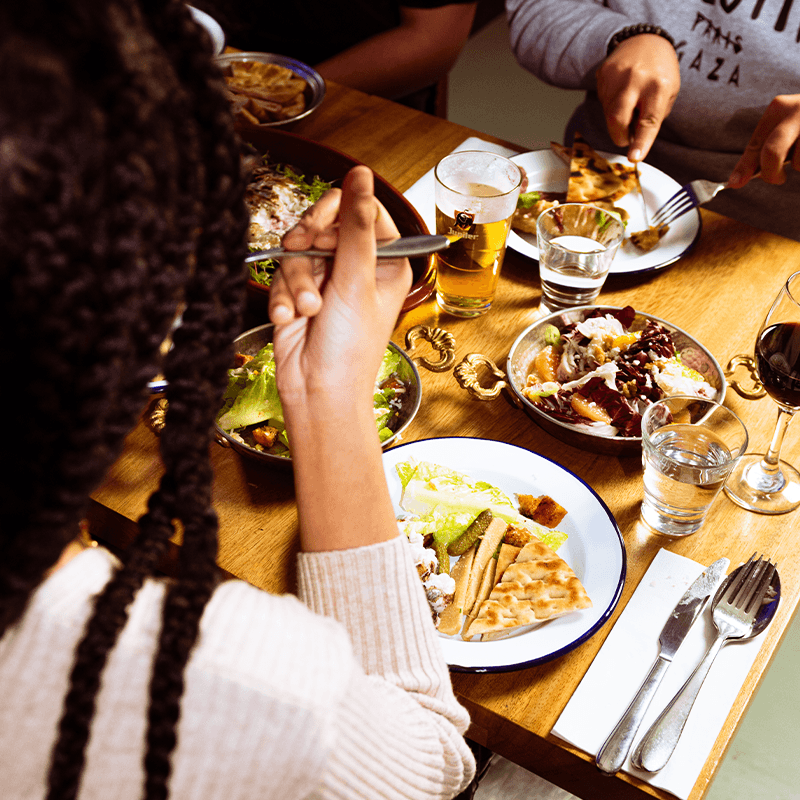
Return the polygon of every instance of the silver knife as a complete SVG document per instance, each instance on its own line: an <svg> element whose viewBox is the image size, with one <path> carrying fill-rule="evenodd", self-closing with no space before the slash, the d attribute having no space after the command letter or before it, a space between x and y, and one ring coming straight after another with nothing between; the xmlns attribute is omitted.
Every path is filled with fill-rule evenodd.
<svg viewBox="0 0 800 800"><path fill-rule="evenodd" d="M627 709L597 754L596 763L599 769L609 774L617 772L623 765L645 713L666 671L689 630L725 576L730 563L728 558L721 558L706 569L687 590L672 612L659 636L660 652L650 671Z"/></svg>
<svg viewBox="0 0 800 800"><path fill-rule="evenodd" d="M641 197L643 212L645 223L645 229L649 229L650 227L646 203L643 192L640 179L639 167L638 162L634 162L634 169L637 187L638 187L638 191Z"/></svg>

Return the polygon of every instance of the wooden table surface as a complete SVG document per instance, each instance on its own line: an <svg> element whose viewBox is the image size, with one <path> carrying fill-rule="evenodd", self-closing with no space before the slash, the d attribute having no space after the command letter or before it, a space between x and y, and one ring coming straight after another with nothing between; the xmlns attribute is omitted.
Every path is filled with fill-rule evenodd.
<svg viewBox="0 0 800 800"><path fill-rule="evenodd" d="M623 596L609 624L570 654L534 668L501 674L453 674L454 689L473 717L469 737L586 800L671 796L622 773L612 779L600 774L591 757L550 734L554 724L654 556L662 546L706 565L724 555L737 564L756 550L774 557L781 568L782 600L776 617L764 636L761 651L691 794L691 800L701 799L794 612L800 596L800 553L796 543L797 512L775 518L746 512L721 494L701 531L683 541L652 535L638 519L642 491L640 458L602 456L563 445L503 399L485 403L469 399L449 371L439 374L422 370L423 403L403 438L405 442L437 436L472 436L514 443L557 461L592 486L614 514L626 542L628 569ZM800 244L704 211L702 236L691 254L662 271L609 279L599 298L604 305L629 305L673 322L703 342L724 366L735 354L750 353L762 318L785 278L800 265ZM297 550L297 519L291 472L248 463L230 451L214 446L212 456L216 470L215 502L220 518L220 567L270 592L294 590L294 556ZM474 131L331 83L320 110L292 130L359 158L403 192ZM432 299L404 315L393 338L403 347L405 330L416 324L445 328L455 336L457 361L469 352L480 352L502 364L516 335L531 323L541 295L536 262L508 251L494 306L484 318L460 321L439 311ZM128 437L125 452L93 499L92 529L108 541L125 545L159 476L155 437L142 424ZM745 400L730 389L725 402L746 421L753 449L764 451L775 423L776 407L771 399ZM798 428L789 428L782 456L798 461ZM482 138L507 144L483 133Z"/></svg>

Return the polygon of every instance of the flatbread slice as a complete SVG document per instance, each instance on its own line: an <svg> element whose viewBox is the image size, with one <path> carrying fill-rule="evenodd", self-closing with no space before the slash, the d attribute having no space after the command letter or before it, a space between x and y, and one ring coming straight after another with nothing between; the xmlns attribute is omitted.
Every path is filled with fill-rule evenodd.
<svg viewBox="0 0 800 800"><path fill-rule="evenodd" d="M569 565L550 548L539 540L532 540L520 552L515 562L507 567L500 581L479 608L477 616L469 628L470 636L501 631L550 619L593 606L585 589Z"/></svg>
<svg viewBox="0 0 800 800"><path fill-rule="evenodd" d="M573 143L566 202L588 202L600 200L616 201L637 187L635 167L610 162L596 152L577 131Z"/></svg>
<svg viewBox="0 0 800 800"><path fill-rule="evenodd" d="M482 576L478 593L475 603L464 624L464 629L462 635L463 639L468 640L471 635L469 632L470 627L477 614L477 610L480 606L490 594L494 585L497 565L497 559L490 558L485 568Z"/></svg>
<svg viewBox="0 0 800 800"><path fill-rule="evenodd" d="M438 630L441 634L455 635L460 632L462 625L462 616L466 595L467 586L477 547L474 545L460 556L451 572L451 576L456 584L456 588L453 601L440 615Z"/></svg>
<svg viewBox="0 0 800 800"><path fill-rule="evenodd" d="M570 165L572 154L572 150L571 148L551 140L550 145L551 149L565 164Z"/></svg>
<svg viewBox="0 0 800 800"><path fill-rule="evenodd" d="M463 608L464 613L468 615L471 611L479 592L482 578L487 564L498 548L508 525L505 521L498 517L494 517L484 533L479 545L471 567Z"/></svg>
<svg viewBox="0 0 800 800"><path fill-rule="evenodd" d="M514 562L518 556L522 548L514 545L504 543L501 544L497 560L495 579L495 583L499 582L508 566Z"/></svg>

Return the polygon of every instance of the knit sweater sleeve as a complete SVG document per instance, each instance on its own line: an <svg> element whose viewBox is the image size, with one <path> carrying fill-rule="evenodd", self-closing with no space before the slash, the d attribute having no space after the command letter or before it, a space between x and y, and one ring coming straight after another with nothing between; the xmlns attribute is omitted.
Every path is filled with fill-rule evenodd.
<svg viewBox="0 0 800 800"><path fill-rule="evenodd" d="M450 797L462 789L474 774L474 760L462 736L468 725L467 713L456 701L425 595L403 536L391 541L350 550L299 555L298 595L313 611L338 620L346 628L365 674L354 674L339 707L336 743L323 778L323 797L421 798Z"/></svg>
<svg viewBox="0 0 800 800"><path fill-rule="evenodd" d="M547 83L567 89L594 89L594 72L606 56L608 43L616 32L627 26L648 20L632 19L624 14L605 7L600 0L506 0L506 5L512 50L521 65Z"/></svg>

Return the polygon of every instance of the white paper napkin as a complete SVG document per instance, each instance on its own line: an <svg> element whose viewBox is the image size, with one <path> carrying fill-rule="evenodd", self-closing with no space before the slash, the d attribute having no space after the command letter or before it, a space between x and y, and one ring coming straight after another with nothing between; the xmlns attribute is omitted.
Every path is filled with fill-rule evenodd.
<svg viewBox="0 0 800 800"><path fill-rule="evenodd" d="M682 595L706 566L661 548L551 732L591 755L596 755L633 698L658 655L658 638L664 624ZM667 765L658 773L652 774L635 769L627 758L623 770L684 800L689 796L763 641L763 635L740 643L729 643L719 653L698 696L677 747ZM630 752L698 664L715 635L709 603L702 616L697 620L679 649L647 711Z"/></svg>
<svg viewBox="0 0 800 800"><path fill-rule="evenodd" d="M435 205L434 194L435 190L434 171L432 168L403 194L420 214L431 232L435 232ZM516 155L517 151L474 137L469 137L451 152L467 150L481 150L493 152L506 156Z"/></svg>

